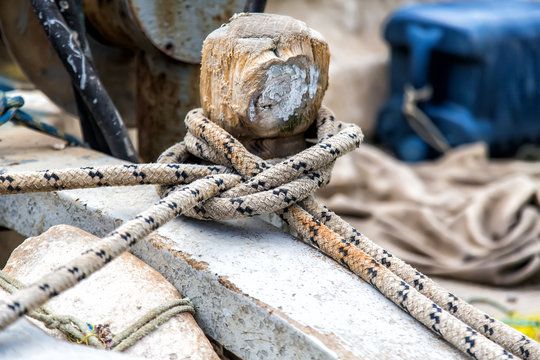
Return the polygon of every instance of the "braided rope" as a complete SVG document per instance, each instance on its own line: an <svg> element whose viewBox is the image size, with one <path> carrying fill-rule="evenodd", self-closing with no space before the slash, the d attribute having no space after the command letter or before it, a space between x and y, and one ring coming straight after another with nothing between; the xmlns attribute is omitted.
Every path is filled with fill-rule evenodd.
<svg viewBox="0 0 540 360"><path fill-rule="evenodd" d="M400 260L394 260L395 267L389 270L391 254L376 245L336 215L318 203L311 197L300 203L304 209L294 204L282 212L283 218L309 244L319 249L379 289L383 294L426 326L469 355L480 358L512 358L511 354L499 347L492 347L490 341L480 334L493 335L497 330L499 342L503 337L505 347L526 358L539 348L537 343L527 338L520 332L492 318L446 291L429 279L426 287L429 291L418 292L422 287L421 279L428 278ZM320 186L330 177L322 171L314 171L318 166L324 166L340 155L350 150L343 144L348 137L356 147L361 139L361 133L355 133L352 127L338 123L327 109L322 108L317 119L318 144L282 162L272 166L252 154L220 128L206 119L200 110L191 111L185 120L189 130L185 143L177 149L173 146L157 161L172 162L186 157L186 150L210 161L230 165L247 180L242 184L233 188L195 208L189 215L207 219L227 219L258 214L257 209L237 199L243 199L256 192L269 194L267 190L289 180L300 173L306 177L317 178ZM450 295L453 302L451 309L455 309L459 301L468 312L474 311L475 317L471 322L465 311L460 311L462 322L441 308L448 306ZM281 187L272 191L289 204L301 201L300 197L288 193L289 189ZM406 282L391 271L406 267L416 276L406 276ZM329 219L334 219L334 223L340 221L341 229L330 223L339 235L325 226ZM227 199L232 206L220 200L228 195L238 197L234 199ZM361 238L366 245L362 248L358 239L351 237L351 233ZM370 251L369 255L365 254L370 247L378 249L383 256L378 256L378 251ZM497 325L486 327L486 322ZM223 207L227 209L224 213L219 210ZM166 188L160 191L166 194ZM318 164L317 159L324 159ZM326 209L318 212L320 208Z"/></svg>
<svg viewBox="0 0 540 360"><path fill-rule="evenodd" d="M525 359L540 359L540 344L519 331L492 317L445 289L430 278L417 270L407 263L388 252L361 233L333 212L310 197L302 202L301 206L316 218L334 231L342 235L347 244L352 244L358 247L374 258L377 262L384 265L393 272L424 295L430 298L436 304L484 335L511 352Z"/></svg>
<svg viewBox="0 0 540 360"><path fill-rule="evenodd" d="M81 280L133 245L140 239L173 217L182 214L204 219L226 219L252 216L276 211L307 242L345 266L378 289L386 296L430 329L464 352L476 358L497 359L514 358L506 349L523 358L539 358L540 348L538 343L504 324L497 321L438 286L430 279L376 245L332 212L316 202L310 194L316 189L329 181L333 161L338 157L358 147L363 137L359 127L337 123L329 110L321 108L317 118L317 144L290 158L273 165L248 152L236 139L215 124L209 121L199 109L191 111L185 119L189 132L184 141L166 150L158 160L158 164L128 165L1 175L0 193L53 190L69 188L150 183L161 185L158 189L163 200L111 233L91 250L29 287L12 296L0 314L0 328L5 327L19 316ZM223 166L203 166L179 164L192 155ZM231 168L241 176L233 174Z"/></svg>
<svg viewBox="0 0 540 360"><path fill-rule="evenodd" d="M112 232L93 247L84 252L78 257L43 277L33 284L11 295L1 306L0 319L0 328L4 328L29 311L41 305L49 299L70 288L104 266L109 262L123 253L157 228L173 218L179 216L194 205L211 197L240 181L240 176L229 174L220 174L205 177L172 192L166 197Z"/></svg>
<svg viewBox="0 0 540 360"><path fill-rule="evenodd" d="M208 166L185 164L126 164L124 165L116 165L96 167L87 167L57 170L32 171L0 174L0 195L11 194L63 190L68 189L134 185L153 184L186 184L206 176L218 174L232 173L231 169L221 166Z"/></svg>

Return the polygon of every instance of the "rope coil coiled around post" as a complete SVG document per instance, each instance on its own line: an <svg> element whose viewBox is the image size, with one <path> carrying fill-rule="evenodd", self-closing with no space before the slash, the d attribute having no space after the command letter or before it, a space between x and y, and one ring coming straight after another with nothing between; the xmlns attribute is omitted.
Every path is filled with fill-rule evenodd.
<svg viewBox="0 0 540 360"><path fill-rule="evenodd" d="M152 182L146 173L158 168L170 175L167 181L161 180L154 183L173 185L158 187L162 200L110 234L97 245L78 258L11 297L0 313L0 327L4 327L27 311L75 284L101 267L167 221L182 214L205 219L225 219L235 217L246 217L275 211L298 233L305 242L319 249L358 275L430 329L461 350L475 358L496 359L510 359L514 355L532 359L540 357L540 344L492 318L446 291L422 274L375 244L332 212L314 200L312 192L329 181L333 161L338 157L357 148L362 140L362 134L358 126L337 123L329 110L321 108L316 121L318 143L300 153L273 165L250 153L232 136L208 120L199 109L191 111L185 119L189 132L184 141L166 150L158 160L160 164L124 165L100 168L80 168L77 177L88 177L87 186L107 186L115 184L115 169L129 177L127 184ZM0 192L40 191L39 186L29 187L25 184L29 178L46 178L46 188L61 189L82 186L68 180L70 169L63 172L51 171L22 174L3 174L0 178ZM217 165L208 166L181 164L193 155Z"/></svg>

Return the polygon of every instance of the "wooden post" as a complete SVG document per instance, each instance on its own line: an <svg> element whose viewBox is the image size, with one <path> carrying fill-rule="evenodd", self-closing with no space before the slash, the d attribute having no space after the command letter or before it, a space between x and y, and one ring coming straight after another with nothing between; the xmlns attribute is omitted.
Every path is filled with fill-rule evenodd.
<svg viewBox="0 0 540 360"><path fill-rule="evenodd" d="M203 43L200 90L202 107L207 116L240 140L251 151L265 158L287 156L306 147L303 134L314 121L328 85L329 52L327 43L320 34L308 27L305 23L286 16L263 14L246 13L234 16L229 23L211 33Z"/></svg>

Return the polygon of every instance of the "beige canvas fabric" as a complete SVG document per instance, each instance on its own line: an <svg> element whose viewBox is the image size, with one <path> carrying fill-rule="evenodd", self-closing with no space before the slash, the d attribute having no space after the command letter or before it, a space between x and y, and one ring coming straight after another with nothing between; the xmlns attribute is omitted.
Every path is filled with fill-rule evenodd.
<svg viewBox="0 0 540 360"><path fill-rule="evenodd" d="M485 145L476 144L452 150L439 161L412 166L398 161L372 146L365 144L356 151L338 160L334 169L330 185L318 193L327 206L346 217L355 227L377 243L428 274L448 276L499 285L511 285L540 274L540 163L488 160Z"/></svg>

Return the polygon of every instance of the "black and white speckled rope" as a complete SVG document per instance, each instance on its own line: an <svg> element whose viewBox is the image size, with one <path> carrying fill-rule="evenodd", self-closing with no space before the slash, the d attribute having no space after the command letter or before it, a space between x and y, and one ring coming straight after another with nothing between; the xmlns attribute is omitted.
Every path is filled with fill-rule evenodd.
<svg viewBox="0 0 540 360"><path fill-rule="evenodd" d="M456 297L416 270L375 244L335 214L318 203L310 196L303 201L288 193L289 189L273 190L280 193L286 201L293 203L299 201L300 206L292 205L284 212L283 217L307 243L318 248L375 286L389 298L435 332L447 339L452 336L448 332L467 334L460 345L450 341L467 354L481 358L498 358L495 353L482 353L474 345L478 346L478 332L494 339L506 349L525 358L535 358L540 348L538 343L512 328L492 318L466 302ZM180 161L189 153L193 153L206 160L231 166L245 178L246 182L195 208L189 215L205 219L218 219L251 216L256 213L249 205L236 199L228 200L236 206L222 214L219 208L225 205L220 199L230 196L243 197L275 187L293 177L288 174L300 171L309 178L318 180L320 187L330 176L315 165L317 161L304 153L300 153L281 163L272 166L246 151L244 147L217 126L206 119L199 109L189 113L186 122L190 131L184 143L174 146L163 154L159 161L169 163ZM335 121L331 113L323 107L317 120L319 143L310 149L325 150L316 158L329 160L333 156L337 157L348 149L340 146L346 138L358 140L343 124ZM455 322L442 308L446 309L459 316L463 323ZM355 271L350 267L360 257L365 257ZM384 290L385 284L399 285L403 288ZM502 358L511 358L511 354L504 350L498 354ZM440 322L445 327L457 326L455 329L440 329ZM340 141L328 142L338 135L342 137ZM435 302L425 301L425 295ZM350 247L359 247L361 253ZM406 281L400 279L403 274Z"/></svg>
<svg viewBox="0 0 540 360"><path fill-rule="evenodd" d="M540 347L539 343L513 328L490 316L442 287L430 278L420 272L402 260L394 256L362 234L332 211L310 197L301 202L301 206L306 209L317 219L323 222L329 228L341 235L347 244L358 247L374 258L379 263L385 266L424 295L430 298L435 303L450 313L514 354L525 359L540 359Z"/></svg>
<svg viewBox="0 0 540 360"><path fill-rule="evenodd" d="M12 294L0 307L0 328L4 328L21 316L44 303L49 299L70 288L104 266L113 259L125 252L137 242L168 221L175 217L179 216L196 204L204 201L239 182L241 178L237 175L231 174L220 174L207 176L175 190L163 199L131 220L122 225L100 241L93 247L85 251L78 257L43 277L33 284Z"/></svg>
<svg viewBox="0 0 540 360"><path fill-rule="evenodd" d="M485 321L477 321L480 315L488 317L470 305L474 316L467 316L466 312L454 310L457 303L461 309L462 305L457 298L448 306L448 293L424 276L378 247L327 209L315 203L310 194L329 180L332 163L339 156L358 147L363 137L358 127L335 122L331 112L322 108L317 120L319 142L310 148L273 166L248 152L240 143L222 129L205 118L200 110L191 111L186 120L189 132L184 142L171 147L158 159L162 164L131 165L103 168L85 168L74 170L2 175L0 192L24 192L77 187L148 183L175 184L171 187L159 187L164 199L112 233L91 250L29 287L12 296L0 311L0 328L4 327L26 312L80 281L132 246L139 240L173 217L185 214L205 219L243 217L276 211L296 230L307 243L318 248L379 289L382 293L433 331L464 352L476 358L495 359L507 359L513 357L505 348L519 356L535 358L538 344L505 325L489 318L490 327L486 328ZM233 168L240 176L221 166L201 166L181 164L190 154ZM428 286L432 293L426 293L432 300L420 293ZM463 323L445 309L463 316ZM481 334L482 333L504 345L499 346ZM167 174L167 179L157 174L158 170ZM182 185L194 180L198 176L206 176L187 185ZM512 342L520 342L517 350ZM516 332L523 340L515 339ZM70 179L71 172L78 174ZM128 179L117 180L123 176Z"/></svg>

